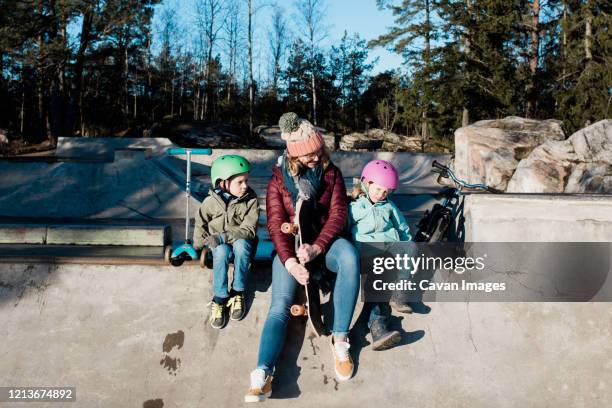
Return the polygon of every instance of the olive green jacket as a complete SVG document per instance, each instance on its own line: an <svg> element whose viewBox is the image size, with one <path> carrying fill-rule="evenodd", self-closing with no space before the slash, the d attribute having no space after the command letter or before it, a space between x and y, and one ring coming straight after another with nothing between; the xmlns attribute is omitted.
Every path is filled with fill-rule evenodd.
<svg viewBox="0 0 612 408"><path fill-rule="evenodd" d="M257 227L259 215L259 208L257 196L250 187L244 196L237 199L232 199L227 205L224 201L218 194L211 189L208 195L204 200L196 216L196 222L193 239L193 245L196 250L201 250L204 246L204 239L210 235L215 234L221 234L225 243L230 244L239 239L245 239L254 240L256 236Z"/></svg>

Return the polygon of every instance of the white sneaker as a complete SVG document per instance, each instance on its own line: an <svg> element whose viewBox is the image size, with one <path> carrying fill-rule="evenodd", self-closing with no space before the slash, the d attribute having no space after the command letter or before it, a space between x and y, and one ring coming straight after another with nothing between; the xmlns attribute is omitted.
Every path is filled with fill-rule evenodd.
<svg viewBox="0 0 612 408"><path fill-rule="evenodd" d="M351 357L349 353L350 345L348 341L336 342L334 341L333 334L331 337L330 343L334 357L334 365L336 377L341 381L346 381L350 379L353 375L354 367Z"/></svg>
<svg viewBox="0 0 612 408"><path fill-rule="evenodd" d="M244 398L244 402L261 402L270 397L272 390L272 376L268 375L268 377L263 369L257 368L251 372L250 377L250 387L247 393Z"/></svg>

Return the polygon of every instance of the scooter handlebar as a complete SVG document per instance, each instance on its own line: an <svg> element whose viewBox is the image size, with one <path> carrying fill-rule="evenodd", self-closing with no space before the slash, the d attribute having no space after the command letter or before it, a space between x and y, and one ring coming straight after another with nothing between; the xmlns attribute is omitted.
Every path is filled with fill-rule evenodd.
<svg viewBox="0 0 612 408"><path fill-rule="evenodd" d="M212 153L212 149L208 148L170 148L166 151L168 155L183 155L187 154L187 151L190 151L192 155L211 155Z"/></svg>

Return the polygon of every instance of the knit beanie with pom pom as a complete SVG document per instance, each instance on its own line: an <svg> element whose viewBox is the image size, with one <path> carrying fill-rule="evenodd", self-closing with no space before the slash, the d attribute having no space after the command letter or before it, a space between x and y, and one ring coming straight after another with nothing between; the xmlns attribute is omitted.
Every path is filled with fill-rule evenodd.
<svg viewBox="0 0 612 408"><path fill-rule="evenodd" d="M324 146L324 141L321 134L318 129L311 124L308 120L300 118L294 112L289 112L282 115L279 121L279 125L281 132L281 138L286 141L288 154L292 157L297 157L307 155L316 152Z"/></svg>

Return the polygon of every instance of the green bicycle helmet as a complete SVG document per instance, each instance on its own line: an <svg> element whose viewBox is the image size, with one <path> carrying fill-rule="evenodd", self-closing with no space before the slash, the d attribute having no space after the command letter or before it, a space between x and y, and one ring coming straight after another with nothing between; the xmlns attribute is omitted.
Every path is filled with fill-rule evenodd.
<svg viewBox="0 0 612 408"><path fill-rule="evenodd" d="M225 155L219 157L213 161L211 168L211 179L213 187L216 187L219 180L226 180L236 175L250 172L252 168L251 163L243 157L238 155Z"/></svg>

